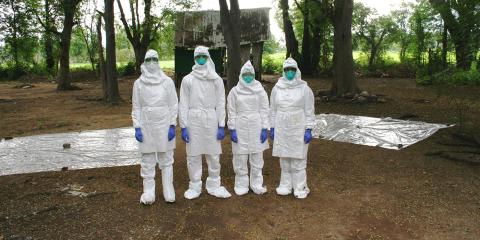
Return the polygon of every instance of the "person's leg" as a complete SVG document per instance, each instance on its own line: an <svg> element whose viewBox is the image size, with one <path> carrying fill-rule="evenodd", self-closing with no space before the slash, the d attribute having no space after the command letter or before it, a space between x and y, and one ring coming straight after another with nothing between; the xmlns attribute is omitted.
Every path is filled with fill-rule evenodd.
<svg viewBox="0 0 480 240"><path fill-rule="evenodd" d="M155 200L155 167L157 162L155 157L155 153L142 153L141 162L141 171L140 173L143 179L143 194L141 195L140 202L147 205L152 204Z"/></svg>
<svg viewBox="0 0 480 240"><path fill-rule="evenodd" d="M261 153L254 153L250 154L250 187L253 191L254 193L259 194L263 194L267 192L267 190L265 186L263 186L263 178L262 171L264 164L263 156L263 152Z"/></svg>
<svg viewBox="0 0 480 240"><path fill-rule="evenodd" d="M307 159L292 159L292 176L293 182L294 194L296 198L302 198L302 199L307 197L310 191L307 185L307 176L306 171Z"/></svg>
<svg viewBox="0 0 480 240"><path fill-rule="evenodd" d="M159 167L161 170L162 177L163 195L166 202L175 202L175 192L173 184L173 163L174 161L173 156L173 152L172 150L164 153L158 153Z"/></svg>
<svg viewBox="0 0 480 240"><path fill-rule="evenodd" d="M189 183L189 189L184 193L184 197L188 199L194 199L200 196L201 193L202 183L201 179L202 175L202 155L197 155L199 156L187 156L187 167L189 175L190 180Z"/></svg>
<svg viewBox="0 0 480 240"><path fill-rule="evenodd" d="M247 163L249 155L247 154L233 154L233 166L235 174L235 185L234 190L237 195L243 195L249 192L249 188L248 166Z"/></svg>
<svg viewBox="0 0 480 240"><path fill-rule="evenodd" d="M282 195L288 195L292 193L292 185L291 164L291 159L289 158L285 158L281 157L280 159L281 175L280 183L276 190L277 194Z"/></svg>
<svg viewBox="0 0 480 240"><path fill-rule="evenodd" d="M221 198L227 198L231 196L231 194L221 185L220 168L221 170L220 161L220 156L219 154L213 155L206 154L206 159L208 166L208 171L209 175L207 178L206 182L206 186L207 192L211 195Z"/></svg>

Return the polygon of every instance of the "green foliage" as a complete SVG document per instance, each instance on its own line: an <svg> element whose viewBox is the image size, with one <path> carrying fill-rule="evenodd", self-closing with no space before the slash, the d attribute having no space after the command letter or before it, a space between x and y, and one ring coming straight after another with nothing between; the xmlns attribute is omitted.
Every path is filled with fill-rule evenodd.
<svg viewBox="0 0 480 240"><path fill-rule="evenodd" d="M425 70L419 72L417 78L417 83L424 85L441 85L445 84L450 85L480 85L480 72L473 69L468 71L460 70L449 70L436 73L432 75L425 74Z"/></svg>
<svg viewBox="0 0 480 240"><path fill-rule="evenodd" d="M278 41L272 36L265 42L264 41L263 50L264 54L272 54L277 53L283 50L280 45Z"/></svg>
<svg viewBox="0 0 480 240"><path fill-rule="evenodd" d="M135 74L135 62L131 61L124 65L119 67L118 70L120 76L130 76Z"/></svg>
<svg viewBox="0 0 480 240"><path fill-rule="evenodd" d="M282 71L283 62L285 58L285 53L283 52L279 52L281 53L271 54L266 54L263 56L262 65L262 69L263 73L268 74L280 74Z"/></svg>

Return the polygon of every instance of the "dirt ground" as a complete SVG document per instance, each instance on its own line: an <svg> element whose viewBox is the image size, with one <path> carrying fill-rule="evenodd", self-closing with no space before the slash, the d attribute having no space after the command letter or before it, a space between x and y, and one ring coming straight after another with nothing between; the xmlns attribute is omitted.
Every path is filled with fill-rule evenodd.
<svg viewBox="0 0 480 240"><path fill-rule="evenodd" d="M480 165L472 163L448 160L431 152L448 150L478 152L478 148L467 147L452 135L458 131L458 127L438 131L431 138L399 151L314 139L308 154L308 183L312 193L304 200L278 196L274 192L280 173L278 159L271 157L271 150L265 152L264 179L269 192L262 196L250 194L225 200L212 197L204 191L200 198L192 201L184 199L183 193L188 186L184 144L178 138L173 175L178 200L173 204L163 203L160 180L157 176L157 202L151 206L141 206L138 201L142 190L138 164L134 166L14 175L0 177L0 240L7 239L480 239ZM15 83L0 83L0 137L15 137L48 133L130 126L130 100L133 78L120 80L121 97L125 100L118 106L107 106L95 99L100 95L100 86L93 82L75 83L84 90L69 92L56 92L54 84L46 82L33 83L34 88L14 89ZM316 113L335 113L381 117L407 118L436 123L480 123L480 110L479 87L434 88L417 86L412 79L359 79L359 86L370 93L384 95L387 103L316 102ZM233 193L234 174L231 161L230 140L223 140L222 183ZM86 197L68 195L64 188L70 185L83 185L83 192L97 192ZM327 90L330 84L328 80L308 79L313 90Z"/></svg>

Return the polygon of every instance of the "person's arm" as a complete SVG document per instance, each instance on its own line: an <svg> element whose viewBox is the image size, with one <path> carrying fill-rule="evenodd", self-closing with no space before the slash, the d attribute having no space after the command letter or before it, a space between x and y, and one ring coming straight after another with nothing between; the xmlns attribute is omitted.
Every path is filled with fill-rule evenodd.
<svg viewBox="0 0 480 240"><path fill-rule="evenodd" d="M227 98L227 104L228 116L228 120L227 124L229 129L233 130L236 129L236 116L237 118L236 109L236 96L234 92L234 89L232 89L229 94Z"/></svg>
<svg viewBox="0 0 480 240"><path fill-rule="evenodd" d="M168 96L170 115L170 125L176 126L177 124L177 118L179 109L178 104L178 99L175 86L173 82L173 80L169 79L170 80L168 83L168 90L169 96Z"/></svg>
<svg viewBox="0 0 480 240"><path fill-rule="evenodd" d="M275 86L272 90L270 98L270 126L271 128L275 128L276 111L277 109L275 98L276 98L276 88Z"/></svg>
<svg viewBox="0 0 480 240"><path fill-rule="evenodd" d="M190 90L189 83L189 79L185 77L182 81L180 89L179 113L179 119L180 127L185 129L188 125L188 120L189 102Z"/></svg>
<svg viewBox="0 0 480 240"><path fill-rule="evenodd" d="M260 94L260 111L261 123L262 129L267 129L270 127L269 114L269 102L267 93L264 91L263 90Z"/></svg>
<svg viewBox="0 0 480 240"><path fill-rule="evenodd" d="M315 110L314 106L315 102L314 95L310 87L306 85L305 90L305 129L313 129L313 128L315 125Z"/></svg>
<svg viewBox="0 0 480 240"><path fill-rule="evenodd" d="M132 111L131 115L134 129L135 128L141 128L141 106L139 93L139 89L138 82L136 81L133 86L132 95Z"/></svg>
<svg viewBox="0 0 480 240"><path fill-rule="evenodd" d="M223 80L219 79L218 81L217 79L216 95L217 99L216 108L215 107L217 118L219 128L220 127L225 127L225 114L226 116L225 109L225 89L223 84Z"/></svg>

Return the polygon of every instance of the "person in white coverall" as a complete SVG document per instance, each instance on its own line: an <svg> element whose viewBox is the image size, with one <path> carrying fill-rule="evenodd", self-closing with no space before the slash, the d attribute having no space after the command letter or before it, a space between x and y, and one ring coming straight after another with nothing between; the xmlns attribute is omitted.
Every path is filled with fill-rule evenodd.
<svg viewBox="0 0 480 240"><path fill-rule="evenodd" d="M270 118L271 128L270 135L273 142L272 156L280 157L281 176L280 183L276 191L278 195L288 195L292 193L292 188L295 198L306 198L310 191L307 185L307 178L306 171L308 146L312 138L311 131L315 124L314 105L314 96L312 91L305 81L301 80L301 73L295 60L289 57L283 64L283 75L278 81L272 90L270 98Z"/></svg>
<svg viewBox="0 0 480 240"><path fill-rule="evenodd" d="M208 193L219 198L227 198L232 195L221 185L220 168L220 154L222 153L221 142L225 135L225 91L222 78L215 71L215 66L206 47L198 46L194 51L194 65L191 73L184 77L181 84L180 95L179 114L180 126L182 129L182 139L186 142L187 162L187 166L190 180L188 189L184 194L185 198L190 199L195 199L201 194L202 186L202 155L205 155L206 160L208 167L208 176L206 180L206 188Z"/></svg>
<svg viewBox="0 0 480 240"><path fill-rule="evenodd" d="M249 61L242 67L238 83L230 92L227 98L228 122L232 142L233 164L235 175L235 185L234 190L237 195L243 195L249 192L249 186L255 194L263 194L268 190L263 185L263 178L262 171L264 163L263 156L263 151L269 147L267 140L267 130L269 127L269 106L268 97L261 83L254 79L255 73L253 65ZM250 184L248 173L248 160L250 163Z"/></svg>
<svg viewBox="0 0 480 240"><path fill-rule="evenodd" d="M144 204L152 204L155 200L155 170L157 162L161 170L163 190L163 195L166 202L175 202L175 193L173 183L173 151L175 147L175 129L178 110L178 101L175 87L172 79L165 75L161 69L158 62L158 53L154 50L148 50L146 54L144 62L141 66L141 75L139 79L135 81L132 94L132 115L133 125L135 129L135 136L139 144L139 149L142 154L141 161L141 175L143 179L143 193L139 201Z"/></svg>

